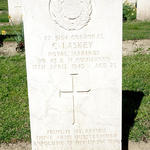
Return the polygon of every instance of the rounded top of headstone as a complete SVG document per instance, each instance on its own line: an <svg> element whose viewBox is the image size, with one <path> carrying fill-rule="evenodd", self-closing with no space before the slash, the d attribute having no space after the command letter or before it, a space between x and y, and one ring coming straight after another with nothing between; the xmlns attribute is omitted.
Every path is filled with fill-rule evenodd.
<svg viewBox="0 0 150 150"><path fill-rule="evenodd" d="M50 0L49 6L50 12L52 18L55 22L57 24L61 27L67 30L78 30L86 26L90 20L91 15L92 11L92 7L91 0Z"/></svg>

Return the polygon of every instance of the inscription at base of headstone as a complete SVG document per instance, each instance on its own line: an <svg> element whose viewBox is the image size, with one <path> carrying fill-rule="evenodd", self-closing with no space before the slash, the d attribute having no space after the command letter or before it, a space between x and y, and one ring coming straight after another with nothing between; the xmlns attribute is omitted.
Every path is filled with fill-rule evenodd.
<svg viewBox="0 0 150 150"><path fill-rule="evenodd" d="M150 1L148 0L138 0L137 3L137 20L146 21L150 20Z"/></svg>
<svg viewBox="0 0 150 150"><path fill-rule="evenodd" d="M122 1L118 0L113 1L99 0L39 0L35 2L34 0L25 0L23 5L24 7L24 25L25 35L26 57L29 100L32 142L32 150L117 150L121 150L121 92L121 77L122 35Z"/></svg>
<svg viewBox="0 0 150 150"><path fill-rule="evenodd" d="M8 8L9 16L11 17L11 21L15 24L18 24L22 22L22 14L23 14L22 10L23 12L22 7L22 0L8 0Z"/></svg>

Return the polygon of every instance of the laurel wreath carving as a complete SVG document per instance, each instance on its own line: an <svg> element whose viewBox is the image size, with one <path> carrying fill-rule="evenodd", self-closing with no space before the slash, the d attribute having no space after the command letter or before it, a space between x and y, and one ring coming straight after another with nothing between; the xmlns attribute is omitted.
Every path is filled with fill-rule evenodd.
<svg viewBox="0 0 150 150"><path fill-rule="evenodd" d="M65 29L66 30L79 30L86 26L89 22L91 18L92 11L92 7L91 0L79 0L82 7L82 10L79 16L75 18L72 18L74 19L64 16L62 4L63 4L65 0L50 0L49 6L51 17L52 15L52 18L55 22L57 24L61 27Z"/></svg>

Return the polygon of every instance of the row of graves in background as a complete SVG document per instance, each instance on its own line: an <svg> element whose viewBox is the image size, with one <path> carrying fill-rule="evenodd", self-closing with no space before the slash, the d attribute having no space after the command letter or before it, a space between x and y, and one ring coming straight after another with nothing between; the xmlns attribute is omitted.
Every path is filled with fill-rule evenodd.
<svg viewBox="0 0 150 150"><path fill-rule="evenodd" d="M142 21L146 20L150 20L150 0L127 0L129 3L136 4L137 6L137 20L142 20ZM22 3L21 1L23 0L8 0L9 14L11 17L12 21L16 24L20 23L21 21L22 23ZM123 0L124 3L126 0Z"/></svg>

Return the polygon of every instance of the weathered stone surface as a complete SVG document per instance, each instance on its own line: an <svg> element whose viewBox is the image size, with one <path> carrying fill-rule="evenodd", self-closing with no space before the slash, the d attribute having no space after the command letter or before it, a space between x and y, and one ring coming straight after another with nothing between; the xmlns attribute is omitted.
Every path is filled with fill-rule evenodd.
<svg viewBox="0 0 150 150"><path fill-rule="evenodd" d="M137 5L137 20L142 20L143 21L150 20L150 1L148 0L138 0Z"/></svg>
<svg viewBox="0 0 150 150"><path fill-rule="evenodd" d="M123 2L126 2L127 1L127 2L135 4L137 1L137 0L123 0Z"/></svg>
<svg viewBox="0 0 150 150"><path fill-rule="evenodd" d="M22 22L22 10L23 12L22 7L22 0L8 0L8 8L9 16L10 16L12 21L13 21L14 24L18 24Z"/></svg>
<svg viewBox="0 0 150 150"><path fill-rule="evenodd" d="M122 2L119 0L112 1L100 0L45 0L39 0L35 2L34 0L24 0L24 16L26 52L27 69L28 77L28 87L30 110L32 141L32 149L35 150L94 150L121 150L121 75L121 44L122 37L121 33L122 23L121 24L122 18L121 12L122 8Z"/></svg>

